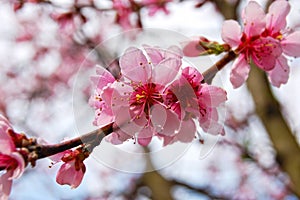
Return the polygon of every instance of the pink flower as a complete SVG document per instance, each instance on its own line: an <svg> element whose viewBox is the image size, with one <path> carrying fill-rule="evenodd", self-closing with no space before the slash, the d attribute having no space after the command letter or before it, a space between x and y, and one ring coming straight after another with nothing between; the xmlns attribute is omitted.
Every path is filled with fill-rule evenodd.
<svg viewBox="0 0 300 200"><path fill-rule="evenodd" d="M120 79L115 80L109 75L101 76L93 82L101 79L104 83L96 84L98 93L109 93L108 98L102 98L102 94L92 105L103 104L110 112L111 122L114 122L113 127L113 132L105 138L113 144L120 144L131 138L136 138L139 144L145 146L151 142L153 136L157 136L164 139L164 145L170 144L177 141L186 142L190 142L195 138L196 128L195 120L197 120L204 131L213 134L224 134L223 128L218 122L218 115L216 107L226 100L226 92L219 88L205 84L201 84L203 77L198 71L190 67L180 69L182 62L182 53L178 47L171 47L166 50L155 47L144 46L144 51L137 48L129 48L121 57L119 61L122 75ZM101 115L107 116L103 110L99 113L102 120Z"/></svg>
<svg viewBox="0 0 300 200"><path fill-rule="evenodd" d="M140 9L139 5L134 2L135 1L127 0L113 0L113 7L116 11L117 12L116 21L123 29L127 30L133 28L137 28L137 21L135 24L133 20L132 22L131 15L135 12L136 12Z"/></svg>
<svg viewBox="0 0 300 200"><path fill-rule="evenodd" d="M0 117L0 170L5 170L6 172L0 176L0 199L8 199L8 197L10 193L12 184L12 180L17 178L21 176L24 170L25 166L24 158L23 158L21 154L17 152L15 145L11 137L10 136L8 131L12 129L8 121L1 114Z"/></svg>
<svg viewBox="0 0 300 200"><path fill-rule="evenodd" d="M256 2L251 1L244 10L242 17L245 25L242 33L241 28L237 22L233 20L228 20L224 22L222 33L223 40L231 46L238 55L238 58L234 61L230 79L234 87L236 88L242 85L247 78L250 70L250 66L249 64L251 59L257 66L268 73L271 83L275 86L279 87L282 83L286 83L288 76L288 68L287 63L283 54L284 53L288 55L298 56L300 47L299 39L299 32L295 32L283 38L282 31L286 24L285 18L289 11L289 6L287 1L280 0L274 2L270 7L268 15L266 15L261 7Z"/></svg>
<svg viewBox="0 0 300 200"><path fill-rule="evenodd" d="M171 135L175 134L175 130L177 130L180 123L178 118L172 110L167 109L163 102L162 94L165 89L175 78L181 65L181 55L178 48L173 47L166 51L156 48L144 46L146 56L141 49L133 48L129 48L120 59L121 72L123 76L123 79L111 85L114 91L112 97L112 109L116 117L115 120L115 124L119 129L109 136L108 139L112 142L118 144L131 137L136 136L139 144L148 146L154 134Z"/></svg>
<svg viewBox="0 0 300 200"><path fill-rule="evenodd" d="M199 124L205 132L216 135L217 134L225 134L224 130L222 126L218 121L218 113L216 108L227 99L226 95L226 91L220 88L213 86L211 86L205 83L202 84L203 76L195 69L191 67L187 67L182 70L181 77L171 85L166 92L167 92L166 101L168 106L177 113L182 121L181 126L178 132L174 137L170 138L165 138L164 145L172 143L176 141L186 142L190 142L194 139L196 130L195 120L193 119L198 119Z"/></svg>
<svg viewBox="0 0 300 200"><path fill-rule="evenodd" d="M275 66L276 58L281 55L282 51L279 42L271 37L264 38L259 35L263 32L266 25L265 18L265 14L262 8L255 2L251 1L244 10L243 15L244 25L244 32L242 32L240 25L236 21L232 20L228 20L224 22L222 32L222 37L225 42L229 44L232 48L236 48L235 52L239 55L237 59L233 64L233 68L232 70L230 79L234 87L236 88L242 85L247 78L250 70L250 59L252 59L255 64L262 69L266 71L272 70Z"/></svg>
<svg viewBox="0 0 300 200"><path fill-rule="evenodd" d="M88 155L89 154L82 152L82 149L77 149L74 151L70 151L72 150L65 151L65 153L61 159L64 163L60 168L57 174L56 180L58 184L62 185L66 184L71 186L71 188L77 188L80 184L83 178L86 168L83 162L86 157L87 159Z"/></svg>
<svg viewBox="0 0 300 200"><path fill-rule="evenodd" d="M285 55L296 57L300 57L300 31L296 31L294 32L286 28L286 18L290 10L290 6L288 2L284 0L277 0L270 5L268 12L266 16L266 28L262 35L266 37L271 37L277 40L281 45L282 50ZM281 84L285 84L289 77L289 68L286 57L282 55L276 60L274 69L268 72L270 82L276 87L280 87Z"/></svg>

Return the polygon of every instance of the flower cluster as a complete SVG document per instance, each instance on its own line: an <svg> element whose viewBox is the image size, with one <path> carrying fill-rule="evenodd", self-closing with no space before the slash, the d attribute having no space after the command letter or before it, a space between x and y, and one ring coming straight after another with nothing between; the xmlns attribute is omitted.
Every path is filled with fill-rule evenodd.
<svg viewBox="0 0 300 200"><path fill-rule="evenodd" d="M297 57L300 56L300 31L293 31L286 28L286 17L290 10L290 6L288 2L284 0L278 0L273 2L270 6L267 15L263 10L259 4L251 0L245 9L244 9L242 17L244 24L243 31L237 21L232 20L228 20L223 23L222 36L223 40L233 48L238 57L233 64L230 80L234 87L236 88L242 85L247 78L250 70L250 61L252 60L255 65L268 73L269 79L272 84L277 87L287 82L289 75L289 68L286 56L284 55Z"/></svg>
<svg viewBox="0 0 300 200"><path fill-rule="evenodd" d="M3 200L8 199L8 197L10 193L12 184L12 180L17 178L21 176L23 172L26 165L26 164L22 155L18 149L17 149L14 141L10 134L10 133L14 134L10 125L8 121L1 114L0 116L0 171L5 170L5 171L2 175L1 173L0 182L0 199Z"/></svg>
<svg viewBox="0 0 300 200"><path fill-rule="evenodd" d="M120 144L132 137L136 138L139 144L144 146L149 144L153 136L158 136L164 140L164 145L170 144L177 141L186 142L190 142L194 139L196 131L196 126L195 121L198 121L203 130L209 133L216 134L224 134L224 130L218 122L218 115L216 107L226 100L226 92L220 88L201 83L203 77L197 70L190 67L183 68L182 63L182 52L178 47L173 46L165 50L156 47L144 46L142 50L134 47L129 48L120 58L119 63L121 70L121 77L117 80L107 71L104 68L98 67L96 76L92 77L92 81L96 87L94 94L90 99L90 103L96 110L96 115L94 124L98 126L103 126L114 121L114 132L107 136L107 140L114 144Z"/></svg>

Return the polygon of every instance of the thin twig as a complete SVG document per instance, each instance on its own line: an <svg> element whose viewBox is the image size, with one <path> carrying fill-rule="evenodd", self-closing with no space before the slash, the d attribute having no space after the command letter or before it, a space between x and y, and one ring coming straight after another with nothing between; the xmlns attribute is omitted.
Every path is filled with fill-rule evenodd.
<svg viewBox="0 0 300 200"><path fill-rule="evenodd" d="M217 72L224 68L228 63L235 59L237 55L232 51L229 51L226 55L217 62L203 73L204 78L204 82L211 84L211 83Z"/></svg>

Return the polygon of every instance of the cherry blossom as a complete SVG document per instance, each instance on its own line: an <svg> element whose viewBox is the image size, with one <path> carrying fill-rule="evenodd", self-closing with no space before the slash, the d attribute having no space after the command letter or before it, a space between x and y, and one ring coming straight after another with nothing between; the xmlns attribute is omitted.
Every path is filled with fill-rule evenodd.
<svg viewBox="0 0 300 200"><path fill-rule="evenodd" d="M97 75L91 78L96 87L95 94L90 98L90 103L96 110L95 125L99 126L114 122L113 127L115 131L105 138L113 144L120 144L133 137L136 138L138 143L145 146L149 144L153 136L157 136L164 139L164 145L170 144L177 141L186 142L190 142L194 139L196 131L196 125L194 121L197 120L204 131L213 134L224 134L223 128L218 122L218 114L216 107L226 100L226 92L220 88L201 83L203 77L197 70L190 67L182 69L182 53L178 47L173 46L166 50L161 49L157 47L144 46L143 50L134 47L128 48L121 57L119 61L122 76L116 81L110 73L103 68L97 68Z"/></svg>
<svg viewBox="0 0 300 200"><path fill-rule="evenodd" d="M112 109L116 117L115 123L119 128L110 138L114 138L116 134L121 138L131 137L136 136L139 144L144 145L148 145L151 140L153 135L157 133L164 135L173 135L178 128L180 123L178 118L172 110L167 109L163 102L162 94L165 89L174 79L178 73L181 63L181 56L176 48L171 48L167 51L146 46L144 47L146 54L144 54L142 50L133 47L128 49L120 59L121 72L124 78L124 79L112 84L113 91Z"/></svg>
<svg viewBox="0 0 300 200"><path fill-rule="evenodd" d="M270 36L280 42L283 53L288 56L299 57L300 55L300 31L294 31L290 30L286 27L287 23L286 22L286 18L290 10L290 6L288 2L284 0L277 0L270 5L268 12L266 16L266 28L262 35L267 37ZM289 77L289 68L287 60L285 56L281 55L276 61L274 69L268 72L270 82L275 86L280 87L281 84L286 84Z"/></svg>
<svg viewBox="0 0 300 200"><path fill-rule="evenodd" d="M267 72L269 75L269 79L274 86L278 87L282 84L287 82L289 70L288 68L286 59L283 55L283 53L293 56L298 56L300 33L296 32L291 33L286 36L283 35L286 24L286 16L289 11L289 5L287 1L280 0L272 3L269 10L269 13L266 15L261 7L258 3L251 1L244 10L242 16L244 23L243 32L238 22L231 20L224 21L222 32L222 37L224 41L230 45L238 56L238 58L234 61L230 79L234 87L236 88L242 85L247 78L250 70L250 61L252 60L256 66Z"/></svg>
<svg viewBox="0 0 300 200"><path fill-rule="evenodd" d="M165 144L172 143L176 141L186 142L190 142L194 139L196 130L195 119L198 119L199 124L205 132L216 135L219 134L225 135L225 132L222 126L218 121L218 113L216 107L227 100L226 91L222 89L215 86L211 86L205 83L201 83L204 78L195 68L189 67L185 67L182 71L180 78L172 83L172 85L168 88L166 98L166 102L169 107L176 112L182 121L180 129L178 133L173 137L165 138Z"/></svg>
<svg viewBox="0 0 300 200"><path fill-rule="evenodd" d="M140 49L134 47L127 49L125 53L121 57L119 63L120 64L122 77L112 83L114 79L108 72L103 70L97 75L99 82L96 90L101 94L99 99L94 96L92 101L94 105L101 107L99 115L96 120L102 119L102 115L106 116L108 112L114 122L114 132L109 135L106 139L114 144L120 144L130 138L136 136L139 144L146 145L151 141L153 135L157 133L165 135L170 135L175 134L175 130L178 129L180 123L176 114L171 110L167 109L163 102L163 93L165 89L175 78L181 65L181 54L179 49L175 47L171 47L167 51L147 46L144 46L145 53ZM95 76L93 81L97 83Z"/></svg>
<svg viewBox="0 0 300 200"><path fill-rule="evenodd" d="M0 171L5 170L5 172L1 175L0 180L0 199L2 200L8 199L8 197L11 191L12 181L12 180L20 177L23 173L25 166L24 158L22 156L16 149L14 142L8 132L12 129L8 121L1 114L0 117Z"/></svg>
<svg viewBox="0 0 300 200"><path fill-rule="evenodd" d="M58 184L62 185L66 184L71 186L71 188L77 188L80 184L83 178L84 174L86 170L85 164L82 162L89 156L89 152L83 152L82 148L81 148L74 150L75 151L69 150L65 151L63 156L61 159L64 163L60 168L57 174L56 180Z"/></svg>

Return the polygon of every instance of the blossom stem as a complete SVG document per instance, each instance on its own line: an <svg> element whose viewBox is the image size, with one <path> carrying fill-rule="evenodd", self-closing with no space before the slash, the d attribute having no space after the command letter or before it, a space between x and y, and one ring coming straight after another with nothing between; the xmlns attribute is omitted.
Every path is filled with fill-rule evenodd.
<svg viewBox="0 0 300 200"><path fill-rule="evenodd" d="M104 137L112 132L112 124L109 124L104 127L100 128L88 133L78 137L57 144L49 145L39 145L33 146L28 150L35 151L37 154L37 159L40 159L51 156L69 149L85 144L92 144L93 147L88 149L90 150L94 147L100 144L100 143Z"/></svg>
<svg viewBox="0 0 300 200"><path fill-rule="evenodd" d="M234 52L235 51L229 51L228 53L217 62L208 69L203 73L204 78L204 82L208 83L209 84L211 83L213 78L215 77L216 73L226 66L230 61L234 60L237 56Z"/></svg>

